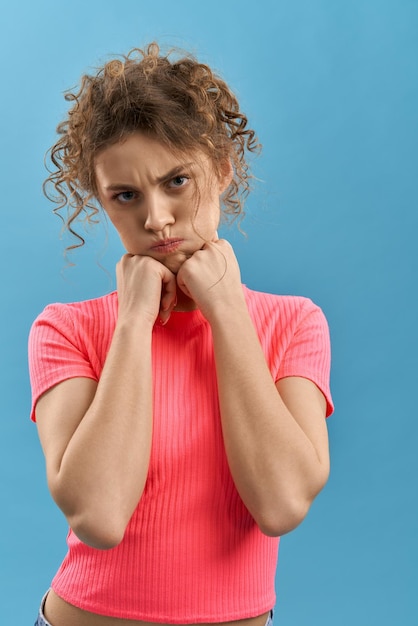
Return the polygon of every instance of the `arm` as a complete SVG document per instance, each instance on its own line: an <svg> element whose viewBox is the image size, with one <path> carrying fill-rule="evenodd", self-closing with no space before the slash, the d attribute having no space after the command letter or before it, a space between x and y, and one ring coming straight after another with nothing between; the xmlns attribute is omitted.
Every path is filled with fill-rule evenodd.
<svg viewBox="0 0 418 626"><path fill-rule="evenodd" d="M231 472L242 499L264 533L272 536L281 535L293 529L304 519L314 498L326 482L329 471L328 441L325 420L325 400L322 394L312 382L302 378L285 378L274 385L251 321L243 311L229 319L212 323L224 442Z"/></svg>
<svg viewBox="0 0 418 626"><path fill-rule="evenodd" d="M121 541L127 524L142 494L148 470L152 430L152 402L151 349L152 327L160 309L161 285L165 284L166 290L161 307L171 308L175 297L175 280L171 272L152 259L125 255L117 266L119 313L111 345L99 383L85 378L76 378L64 381L47 392L39 399L36 409L38 429L46 460L48 482L52 495L66 516L71 527L81 540L96 548L111 548Z"/></svg>
<svg viewBox="0 0 418 626"><path fill-rule="evenodd" d="M220 407L225 448L232 476L241 497L262 531L269 535L281 535L293 529L303 520L314 498L326 482L329 471L328 441L325 420L325 399L317 387L306 378L286 378L274 384L243 296L238 266L231 247L224 240L207 245L184 264L178 278L180 285L192 295L211 324L218 381Z"/></svg>

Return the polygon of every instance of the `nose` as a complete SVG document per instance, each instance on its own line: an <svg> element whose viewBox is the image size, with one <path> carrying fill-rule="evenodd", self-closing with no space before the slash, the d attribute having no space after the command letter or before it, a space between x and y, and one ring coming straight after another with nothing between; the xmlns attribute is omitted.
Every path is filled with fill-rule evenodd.
<svg viewBox="0 0 418 626"><path fill-rule="evenodd" d="M145 206L145 212L146 216L144 224L144 229L157 232L163 230L166 226L174 223L175 219L166 198L161 198L160 194L146 199Z"/></svg>

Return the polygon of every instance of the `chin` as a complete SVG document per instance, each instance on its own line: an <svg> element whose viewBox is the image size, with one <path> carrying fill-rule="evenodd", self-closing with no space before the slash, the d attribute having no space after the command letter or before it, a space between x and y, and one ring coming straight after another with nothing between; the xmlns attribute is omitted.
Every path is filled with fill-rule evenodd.
<svg viewBox="0 0 418 626"><path fill-rule="evenodd" d="M174 274L177 274L183 264L186 260L192 256L192 254L188 255L184 253L180 253L175 255L169 256L161 262Z"/></svg>

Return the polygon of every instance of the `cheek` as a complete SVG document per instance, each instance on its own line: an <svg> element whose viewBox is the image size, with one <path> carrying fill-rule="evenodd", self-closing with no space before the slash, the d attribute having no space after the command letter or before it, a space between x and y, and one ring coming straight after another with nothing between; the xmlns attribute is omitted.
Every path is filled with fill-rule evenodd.
<svg viewBox="0 0 418 626"><path fill-rule="evenodd" d="M220 203L218 197L209 196L202 199L193 220L196 226L206 231L212 231L217 229L220 221ZM211 235L211 232L207 233Z"/></svg>
<svg viewBox="0 0 418 626"><path fill-rule="evenodd" d="M135 228L125 219L121 218L121 216L115 216L105 210L105 214L108 220L116 231L125 249L129 252L132 247L133 242L134 238Z"/></svg>
<svg viewBox="0 0 418 626"><path fill-rule="evenodd" d="M119 236L122 240L124 230L127 230L123 228L123 221L122 223L120 219L118 219L106 212L106 216L112 225L119 235Z"/></svg>
<svg viewBox="0 0 418 626"><path fill-rule="evenodd" d="M209 213L209 214L202 209L201 208L192 223L193 230L202 240L206 241L210 241L213 239L214 235L218 229L220 220L220 215L218 211L217 213L213 212Z"/></svg>

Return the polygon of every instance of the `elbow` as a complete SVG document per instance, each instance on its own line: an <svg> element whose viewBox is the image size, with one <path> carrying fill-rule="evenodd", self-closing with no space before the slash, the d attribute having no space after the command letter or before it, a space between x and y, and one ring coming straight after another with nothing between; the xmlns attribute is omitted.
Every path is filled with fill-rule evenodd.
<svg viewBox="0 0 418 626"><path fill-rule="evenodd" d="M102 550L109 550L115 548L122 542L126 527L121 524L116 520L112 519L98 519L98 515L89 515L85 513L84 515L68 515L67 518L71 529L80 541L92 548Z"/></svg>
<svg viewBox="0 0 418 626"><path fill-rule="evenodd" d="M270 537L278 537L290 532L299 526L306 517L315 498L327 482L329 471L323 473L311 487L309 491L305 491L296 497L294 494L289 495L286 502L278 498L277 501L281 506L269 507L263 514L255 516L255 520L262 533Z"/></svg>
<svg viewBox="0 0 418 626"><path fill-rule="evenodd" d="M57 488L56 483L51 490L51 494L58 506L64 514L71 529L78 538L84 543L90 547L102 550L108 550L113 548L120 544L123 539L128 521L114 514L120 508L116 506L110 506L104 507L97 503L84 503L68 497L68 493Z"/></svg>
<svg viewBox="0 0 418 626"><path fill-rule="evenodd" d="M261 532L265 535L271 537L280 537L290 532L300 525L305 518L309 510L309 505L307 502L303 507L301 502L298 506L294 505L283 506L280 511L269 511L269 513L256 518L256 522Z"/></svg>

